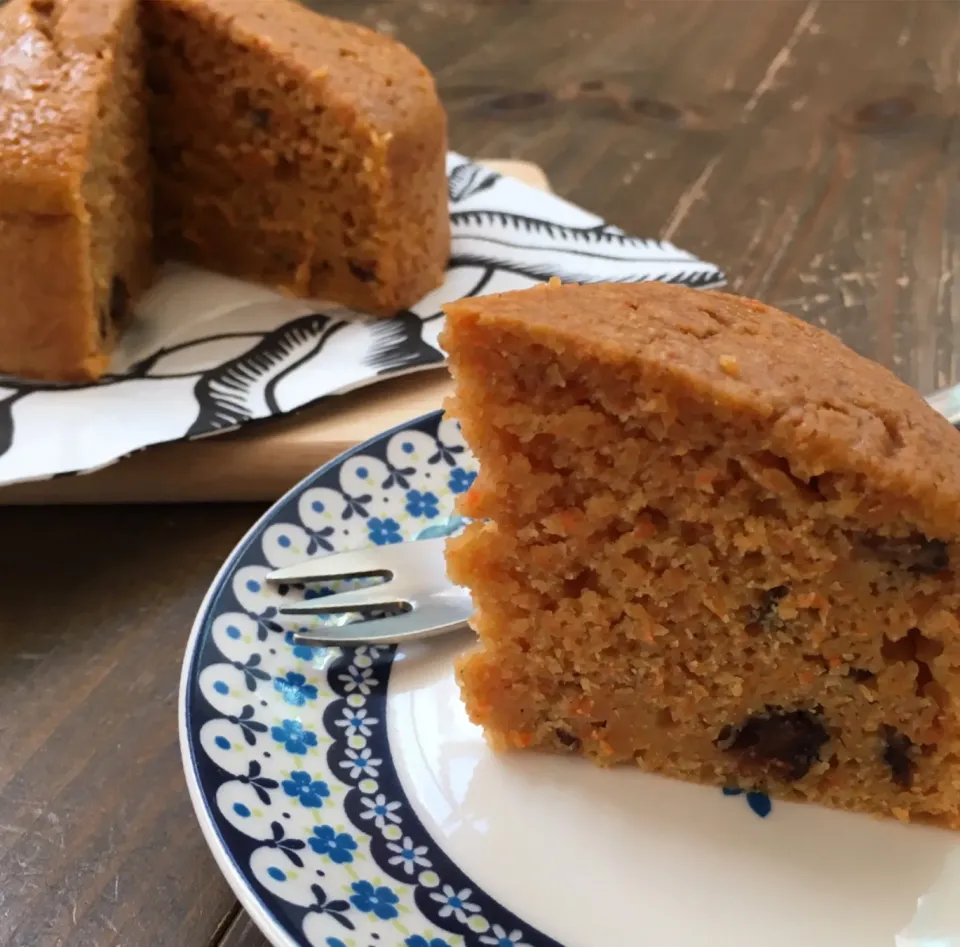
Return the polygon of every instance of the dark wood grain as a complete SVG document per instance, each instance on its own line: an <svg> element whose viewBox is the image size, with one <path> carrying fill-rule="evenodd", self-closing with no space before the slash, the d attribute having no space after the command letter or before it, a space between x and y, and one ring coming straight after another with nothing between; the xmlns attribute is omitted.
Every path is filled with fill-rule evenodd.
<svg viewBox="0 0 960 947"><path fill-rule="evenodd" d="M960 73L960 20L957 3L913 0L794 2L575 0L313 0L316 8L362 21L411 44L435 73L451 116L451 145L473 156L524 158L543 165L557 191L634 233L665 236L725 267L736 290L754 294L829 328L924 391L956 381L960 354L960 132L956 78ZM236 904L193 825L176 746L176 696L180 660L194 611L211 576L258 509L213 507L112 510L0 510L0 944L24 947L75 945L264 947L265 942Z"/></svg>
<svg viewBox="0 0 960 947"><path fill-rule="evenodd" d="M224 506L205 508L134 508L108 511L0 509L0 584L3 607L0 640L0 944L33 947L68 945L180 947L211 942L235 901L214 866L194 822L180 771L176 707L178 668L197 604L219 564L259 510Z"/></svg>
<svg viewBox="0 0 960 947"><path fill-rule="evenodd" d="M224 930L221 937L217 942L217 947L269 947L269 944L249 917L244 911L239 909Z"/></svg>
<svg viewBox="0 0 960 947"><path fill-rule="evenodd" d="M960 193L956 186L960 136L957 78L960 67L960 12L955 2L815 2L622 2L611 0L506 1L483 3L324 3L319 6L392 32L415 47L435 72L451 116L452 146L472 155L523 158L546 168L557 191L635 233L664 236L719 263L729 272L733 289L764 298L834 331L856 349L881 361L924 392L949 383L957 374L960 273Z"/></svg>

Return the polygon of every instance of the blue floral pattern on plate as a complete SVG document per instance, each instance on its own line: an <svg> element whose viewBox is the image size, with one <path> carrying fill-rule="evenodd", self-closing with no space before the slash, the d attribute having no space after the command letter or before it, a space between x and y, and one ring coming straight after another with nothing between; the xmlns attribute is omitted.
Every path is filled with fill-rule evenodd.
<svg viewBox="0 0 960 947"><path fill-rule="evenodd" d="M464 521L453 514L455 498L470 487L477 472L456 423L437 412L385 434L328 464L288 494L256 524L223 568L197 620L186 659L180 710L185 767L200 820L217 834L214 849L245 906L258 911L266 932L276 943L338 947L557 947L558 943L515 916L464 874L425 830L404 793L390 754L387 736L386 696L394 650L366 646L347 651L296 645L292 632L318 619L292 624L279 620L281 602L331 592L292 585L273 588L264 581L269 570L328 552L458 533ZM763 817L771 810L766 795L745 793L750 808Z"/></svg>
<svg viewBox="0 0 960 947"><path fill-rule="evenodd" d="M264 581L268 570L328 552L455 533L464 522L452 514L456 496L469 488L477 472L455 422L435 413L376 439L323 468L280 501L250 532L223 570L201 614L188 658L182 704L185 761L201 819L211 822L242 886L241 899L264 907L273 926L267 933L281 943L351 947L375 943L388 947L552 947L557 943L520 920L463 874L426 832L405 796L390 756L386 730L386 693L394 649L366 647L345 651L296 645L292 625L279 620L281 600L303 598L311 591L299 586L272 588Z"/></svg>

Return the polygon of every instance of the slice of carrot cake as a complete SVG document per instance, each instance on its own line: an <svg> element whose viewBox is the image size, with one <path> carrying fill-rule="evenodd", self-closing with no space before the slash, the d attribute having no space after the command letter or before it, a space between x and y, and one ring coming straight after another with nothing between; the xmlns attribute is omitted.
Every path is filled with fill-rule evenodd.
<svg viewBox="0 0 960 947"><path fill-rule="evenodd" d="M450 406L482 468L463 510L479 520L449 546L450 577L472 590L480 645L457 667L467 711L496 747L535 747L582 754L604 765L630 761L647 770L695 782L754 788L830 806L960 827L960 639L957 616L960 605L960 434L886 369L855 354L832 335L752 300L660 284L550 286L449 305L443 339L457 387Z"/></svg>

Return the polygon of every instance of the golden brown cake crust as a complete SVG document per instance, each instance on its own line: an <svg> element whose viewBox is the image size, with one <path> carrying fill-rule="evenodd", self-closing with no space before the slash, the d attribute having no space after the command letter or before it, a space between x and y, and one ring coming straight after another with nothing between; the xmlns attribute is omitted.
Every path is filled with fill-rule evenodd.
<svg viewBox="0 0 960 947"><path fill-rule="evenodd" d="M634 361L652 385L686 396L722 418L734 415L743 423L769 428L770 449L789 460L793 474L806 480L828 472L866 478L873 493L890 505L873 512L890 520L902 514L930 537L960 537L960 437L950 424L889 370L856 354L832 334L761 303L725 293L700 291L659 283L548 286L529 292L462 300L446 307L449 340L471 323L492 320L508 332L511 321L535 338L539 332L589 356L594 352L609 364ZM629 317L642 306L642 319Z"/></svg>
<svg viewBox="0 0 960 947"><path fill-rule="evenodd" d="M4 213L71 214L81 209L77 202L79 183L85 169L87 145L96 116L98 90L109 74L109 63L96 57L121 10L131 6L129 0L73 0L69 4L37 0L13 0L0 10L0 65L5 79L0 85L0 209Z"/></svg>
<svg viewBox="0 0 960 947"><path fill-rule="evenodd" d="M406 135L437 119L437 98L434 80L417 56L401 43L360 25L316 13L290 0L147 0L180 11L183 15L212 23L241 42L263 47L277 57L278 64L300 74L305 79L323 81L326 95L336 99L340 107L352 109L381 134Z"/></svg>
<svg viewBox="0 0 960 947"><path fill-rule="evenodd" d="M14 0L0 11L0 166L0 283L5 287L3 320L0 324L0 372L58 381L87 381L104 372L112 344L150 278L152 270L148 164L136 0Z"/></svg>

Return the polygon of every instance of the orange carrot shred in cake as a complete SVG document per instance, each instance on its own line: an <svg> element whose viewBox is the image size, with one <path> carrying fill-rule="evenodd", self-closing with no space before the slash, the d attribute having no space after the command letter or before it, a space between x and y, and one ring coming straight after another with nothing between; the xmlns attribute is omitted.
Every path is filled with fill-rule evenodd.
<svg viewBox="0 0 960 947"><path fill-rule="evenodd" d="M746 298L661 284L555 285L450 304L442 340L457 386L449 406L481 466L467 509L478 520L448 546L450 577L472 591L479 645L459 662L458 675L467 710L495 748L529 747L584 755L603 765L629 762L649 771L699 783L762 789L782 797L960 829L960 579L960 436L909 387L823 330Z"/></svg>

